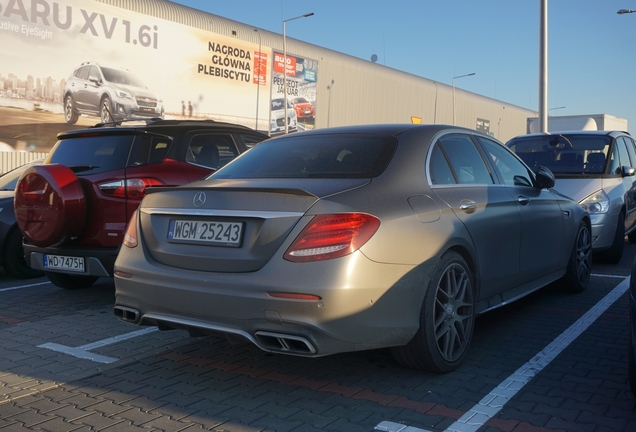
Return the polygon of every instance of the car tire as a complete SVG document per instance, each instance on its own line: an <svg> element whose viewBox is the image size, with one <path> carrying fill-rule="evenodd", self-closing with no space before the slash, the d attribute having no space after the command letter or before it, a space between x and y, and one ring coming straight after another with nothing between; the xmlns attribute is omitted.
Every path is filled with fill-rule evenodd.
<svg viewBox="0 0 636 432"><path fill-rule="evenodd" d="M14 209L18 226L28 241L36 246L43 247L62 244L67 240L78 237L83 230L86 220L86 204L83 191L78 179L73 171L64 165L56 164L34 165L24 171L17 183L14 201Z"/></svg>
<svg viewBox="0 0 636 432"><path fill-rule="evenodd" d="M112 114L112 105L110 99L106 96L101 100L100 105L100 118L102 123L106 123L114 121Z"/></svg>
<svg viewBox="0 0 636 432"><path fill-rule="evenodd" d="M80 115L76 112L75 105L72 95L67 95L64 100L64 113L66 122L71 125L76 123Z"/></svg>
<svg viewBox="0 0 636 432"><path fill-rule="evenodd" d="M72 290L88 288L96 282L98 278L97 276L69 275L69 274L50 272L45 272L46 275L51 282L55 285L63 289Z"/></svg>
<svg viewBox="0 0 636 432"><path fill-rule="evenodd" d="M621 212L618 217L616 230L612 245L608 250L603 251L598 254L599 258L603 263L614 264L619 263L623 255L625 240L625 215Z"/></svg>
<svg viewBox="0 0 636 432"><path fill-rule="evenodd" d="M5 243L5 247L3 253L4 258L3 262L3 266L7 274L13 277L21 279L27 279L39 277L45 275L42 271L34 269L28 266L24 256L23 239L23 235L17 227L9 233L9 234Z"/></svg>
<svg viewBox="0 0 636 432"><path fill-rule="evenodd" d="M475 318L473 277L469 267L461 255L450 250L442 255L427 289L420 315L420 327L413 339L407 345L391 348L392 354L397 362L406 367L437 373L445 373L453 371L461 364L468 352L472 338Z"/></svg>
<svg viewBox="0 0 636 432"><path fill-rule="evenodd" d="M572 293L579 293L583 291L589 282L591 276L592 258L591 232L588 224L582 221L579 226L569 260L565 275L560 280L560 286L564 291Z"/></svg>

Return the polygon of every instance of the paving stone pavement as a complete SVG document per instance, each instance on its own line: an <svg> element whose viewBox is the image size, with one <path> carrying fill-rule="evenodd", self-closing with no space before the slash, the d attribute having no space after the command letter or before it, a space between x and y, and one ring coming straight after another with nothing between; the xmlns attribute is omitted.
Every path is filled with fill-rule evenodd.
<svg viewBox="0 0 636 432"><path fill-rule="evenodd" d="M391 432L445 431L485 395L560 334L617 285L622 279L596 276L585 294L570 296L548 288L478 319L472 350L465 364L452 374L433 375L398 367L386 349L311 359L267 354L250 345L231 345L221 337L191 338L184 331L151 332L124 339L141 328L118 322L112 315L113 286L106 280L93 289L70 293L47 285L0 293L0 431L198 431L235 432L372 431L380 424L391 424ZM627 387L627 359L628 311L624 295L481 428L478 432L583 432L636 431L636 400ZM595 273L611 272L618 276L627 276L636 248L630 244L628 257L617 266L595 265ZM52 344L115 360L111 363L102 363L46 348Z"/></svg>

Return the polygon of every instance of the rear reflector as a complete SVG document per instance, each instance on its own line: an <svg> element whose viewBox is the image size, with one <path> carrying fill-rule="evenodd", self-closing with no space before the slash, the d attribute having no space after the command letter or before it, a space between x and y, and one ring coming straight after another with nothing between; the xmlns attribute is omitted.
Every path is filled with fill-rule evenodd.
<svg viewBox="0 0 636 432"><path fill-rule="evenodd" d="M345 213L341 214L316 215L302 231L287 250L284 256L286 260L294 262L308 262L338 258L354 252L364 245L375 233L380 225L379 219L372 215L361 213Z"/></svg>
<svg viewBox="0 0 636 432"><path fill-rule="evenodd" d="M303 300L316 301L321 300L321 297L319 296L307 294L292 293L276 292L268 292L267 294L272 297L279 298L288 299Z"/></svg>

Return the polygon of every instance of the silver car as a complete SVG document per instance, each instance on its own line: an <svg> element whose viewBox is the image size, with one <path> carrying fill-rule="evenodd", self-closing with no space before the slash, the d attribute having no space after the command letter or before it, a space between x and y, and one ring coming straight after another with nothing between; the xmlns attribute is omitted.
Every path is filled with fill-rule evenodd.
<svg viewBox="0 0 636 432"><path fill-rule="evenodd" d="M64 92L64 112L67 123L74 125L82 114L100 117L102 123L133 118L164 118L164 109L162 100L137 77L127 69L108 67L92 62L85 62L75 69L66 82Z"/></svg>
<svg viewBox="0 0 636 432"><path fill-rule="evenodd" d="M287 109L284 109L285 103L284 97L271 100L271 110L270 133L272 135L276 135L285 132L285 115L287 115L287 131L297 131L297 114L289 99L287 102Z"/></svg>
<svg viewBox="0 0 636 432"><path fill-rule="evenodd" d="M221 334L240 337L269 352L314 357L342 352L390 347L397 361L404 366L445 373L458 367L469 351L475 317L556 281L567 291L580 293L589 282L591 261L590 218L576 202L552 190L554 178L547 169L535 174L501 143L476 131L443 125L377 125L322 129L265 140L205 180L180 187L148 193L129 225L115 265L116 302L113 313L124 322L189 330L192 335Z"/></svg>
<svg viewBox="0 0 636 432"><path fill-rule="evenodd" d="M555 189L575 200L591 214L593 250L599 259L608 263L619 263L623 254L626 233L631 243L636 241L636 153L634 140L627 132L613 131L574 131L526 135L513 138L506 145L531 167L545 166L553 172L556 178Z"/></svg>

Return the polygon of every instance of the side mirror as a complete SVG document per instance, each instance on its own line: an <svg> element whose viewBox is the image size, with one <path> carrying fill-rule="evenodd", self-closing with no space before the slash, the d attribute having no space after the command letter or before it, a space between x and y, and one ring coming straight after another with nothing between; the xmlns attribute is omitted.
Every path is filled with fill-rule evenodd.
<svg viewBox="0 0 636 432"><path fill-rule="evenodd" d="M633 176L636 174L636 169L635 169L632 167L623 166L621 167L622 177L626 177Z"/></svg>
<svg viewBox="0 0 636 432"><path fill-rule="evenodd" d="M536 185L541 189L549 189L554 187L555 183L555 179L554 175L549 168L543 166L539 166L536 173Z"/></svg>

